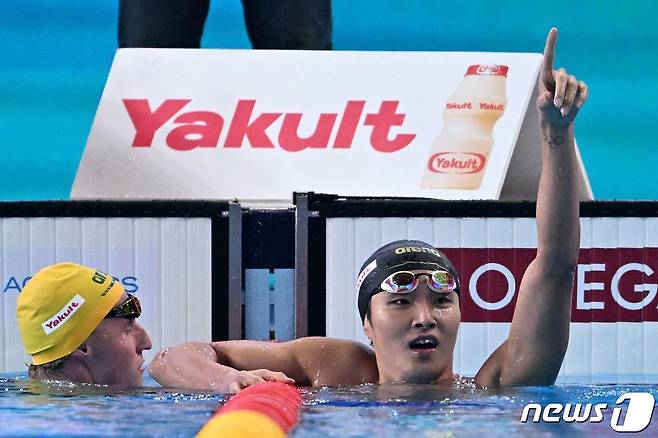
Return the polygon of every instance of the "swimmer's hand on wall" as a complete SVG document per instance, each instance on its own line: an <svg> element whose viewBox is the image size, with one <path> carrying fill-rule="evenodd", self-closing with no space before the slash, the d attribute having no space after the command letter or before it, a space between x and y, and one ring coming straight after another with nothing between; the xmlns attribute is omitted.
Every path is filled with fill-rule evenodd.
<svg viewBox="0 0 658 438"><path fill-rule="evenodd" d="M573 75L569 75L564 68L553 69L557 37L557 29L552 27L547 37L543 56L543 60L538 83L538 95L537 104L540 114L542 125L547 124L555 126L566 126L572 123L580 109L586 101L588 94L588 88L584 82L579 80Z"/></svg>

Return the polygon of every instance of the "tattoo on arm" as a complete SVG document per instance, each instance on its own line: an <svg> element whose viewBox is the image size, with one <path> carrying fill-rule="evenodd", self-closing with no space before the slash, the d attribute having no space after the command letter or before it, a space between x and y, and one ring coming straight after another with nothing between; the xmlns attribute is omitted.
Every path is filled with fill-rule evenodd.
<svg viewBox="0 0 658 438"><path fill-rule="evenodd" d="M550 136L545 136L544 140L548 143L547 144L553 147L559 146L563 144L565 140L563 136L558 136L554 137L555 136Z"/></svg>

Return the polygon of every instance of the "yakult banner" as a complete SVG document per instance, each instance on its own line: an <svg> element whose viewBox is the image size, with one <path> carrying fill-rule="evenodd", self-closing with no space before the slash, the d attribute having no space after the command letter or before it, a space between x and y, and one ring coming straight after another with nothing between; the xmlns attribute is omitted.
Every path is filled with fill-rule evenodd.
<svg viewBox="0 0 658 438"><path fill-rule="evenodd" d="M358 340L367 343L356 307L357 297L355 283L361 264L372 252L385 243L399 239L418 239L430 242L445 252L459 272L462 286L460 301L462 322L455 352L455 371L469 375L475 374L484 361L507 337L523 274L536 254L536 223L534 218L331 218L326 220L326 336ZM572 295L570 344L560 373L562 377L616 375L658 374L658 349L654 346L658 335L658 218L581 218L581 242ZM624 377L614 376L612 381L621 381Z"/></svg>
<svg viewBox="0 0 658 438"><path fill-rule="evenodd" d="M72 198L139 198L289 200L293 191L315 191L350 195L430 197L448 199L535 199L539 175L540 143L534 93L541 55L498 53L357 52L123 49L117 51L72 190ZM581 165L582 199L593 197Z"/></svg>

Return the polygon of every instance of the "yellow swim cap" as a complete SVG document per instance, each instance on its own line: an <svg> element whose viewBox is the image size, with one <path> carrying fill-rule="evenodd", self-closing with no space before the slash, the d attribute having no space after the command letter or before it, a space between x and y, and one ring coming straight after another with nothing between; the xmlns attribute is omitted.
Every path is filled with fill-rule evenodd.
<svg viewBox="0 0 658 438"><path fill-rule="evenodd" d="M26 352L32 356L33 365L39 365L64 357L71 353L83 343L103 320L107 314L118 302L124 290L120 284L110 276L95 269L73 263L60 263L43 268L28 281L17 300L17 319L20 333Z"/></svg>

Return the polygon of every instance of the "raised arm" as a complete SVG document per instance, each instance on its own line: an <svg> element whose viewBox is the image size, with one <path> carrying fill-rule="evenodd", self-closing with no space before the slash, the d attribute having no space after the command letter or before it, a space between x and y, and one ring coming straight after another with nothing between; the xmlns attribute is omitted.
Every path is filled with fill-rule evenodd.
<svg viewBox="0 0 658 438"><path fill-rule="evenodd" d="M356 342L318 337L310 337L287 342L233 341L206 343L190 343L161 350L150 365L150 372L154 379L164 386L193 389L206 389L221 392L237 392L246 387L265 380L273 380L296 384L300 386L345 385L352 385L378 381L374 355L370 349Z"/></svg>
<svg viewBox="0 0 658 438"><path fill-rule="evenodd" d="M554 384L568 345L573 275L577 262L579 246L579 232L578 165L574 137L574 119L587 98L588 90L584 83L571 76L563 69L553 70L557 32L554 27L548 34L540 76L537 105L540 115L540 132L542 139L542 170L538 193L536 211L538 244L536 257L525 272L521 283L508 339L487 360L476 377L478 383L488 386L514 384L537 385Z"/></svg>

